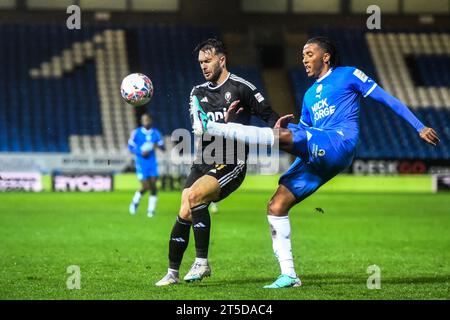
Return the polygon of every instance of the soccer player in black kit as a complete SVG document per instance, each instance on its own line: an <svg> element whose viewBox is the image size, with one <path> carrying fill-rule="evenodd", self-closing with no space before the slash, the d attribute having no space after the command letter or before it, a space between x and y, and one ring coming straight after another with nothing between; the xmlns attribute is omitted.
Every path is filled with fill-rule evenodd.
<svg viewBox="0 0 450 320"><path fill-rule="evenodd" d="M197 149L202 152L194 162L182 193L180 209L171 233L169 243L169 266L167 274L155 285L162 286L179 283L179 269L184 253L187 248L191 226L194 233L196 252L196 258L184 280L188 282L199 280L210 275L211 271L207 258L209 245L211 222L208 207L211 202L217 202L225 198L237 189L245 179L248 148L244 145L244 152L238 152L241 148L235 143L230 143L234 148L229 148L230 144L223 141L221 153L216 149L216 154L208 155L205 149L213 143L213 139L205 134L200 141L201 147ZM262 95L253 84L229 72L226 65L226 50L223 43L216 39L208 39L197 46L195 50L198 54L198 60L203 74L207 82L193 88L190 95L190 104L199 103L208 115L211 121L224 122L225 114L232 101L240 100L240 105L243 109L234 123L249 124L251 115L256 115L272 128L279 118L278 114L274 112ZM221 161L215 161L216 155L222 153Z"/></svg>

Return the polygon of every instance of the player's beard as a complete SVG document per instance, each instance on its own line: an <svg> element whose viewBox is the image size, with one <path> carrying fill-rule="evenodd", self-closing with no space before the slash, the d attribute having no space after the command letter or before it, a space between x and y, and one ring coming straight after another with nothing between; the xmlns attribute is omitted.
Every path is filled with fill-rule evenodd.
<svg viewBox="0 0 450 320"><path fill-rule="evenodd" d="M217 83L217 82L221 75L223 71L223 70L220 66L219 61L213 71L213 72L211 77L210 77L209 81L213 83Z"/></svg>

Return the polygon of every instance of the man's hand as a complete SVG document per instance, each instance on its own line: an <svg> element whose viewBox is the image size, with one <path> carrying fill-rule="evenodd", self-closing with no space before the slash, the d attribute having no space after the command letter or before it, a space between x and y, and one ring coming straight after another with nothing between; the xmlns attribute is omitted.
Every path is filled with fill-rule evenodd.
<svg viewBox="0 0 450 320"><path fill-rule="evenodd" d="M245 110L243 109L245 108L241 107L239 109L238 105L240 101L241 100L237 100L233 102L232 102L227 111L225 114L224 120L225 122L226 123L234 121L241 112Z"/></svg>
<svg viewBox="0 0 450 320"><path fill-rule="evenodd" d="M434 146L436 146L439 142L440 140L437 134L434 129L427 127L426 127L422 129L419 134L422 139L428 143Z"/></svg>
<svg viewBox="0 0 450 320"><path fill-rule="evenodd" d="M286 128L289 122L294 119L294 115L293 114L289 114L284 116L283 116L279 118L277 122L275 123L274 128L274 129L281 128Z"/></svg>
<svg viewBox="0 0 450 320"><path fill-rule="evenodd" d="M147 158L149 156L150 152L151 151L142 151L141 154L144 158Z"/></svg>

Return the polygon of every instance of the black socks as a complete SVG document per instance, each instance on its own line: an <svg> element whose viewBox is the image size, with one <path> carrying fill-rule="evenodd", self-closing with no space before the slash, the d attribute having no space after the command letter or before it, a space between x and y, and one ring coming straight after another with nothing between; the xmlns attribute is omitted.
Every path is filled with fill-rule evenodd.
<svg viewBox="0 0 450 320"><path fill-rule="evenodd" d="M208 204L201 204L191 209L192 219L192 223L195 241L196 249L196 258L207 258L209 245L210 235L211 221L208 209Z"/></svg>
<svg viewBox="0 0 450 320"><path fill-rule="evenodd" d="M193 208L191 208L192 222L185 220L178 216L172 230L169 243L169 268L171 269L178 270L182 261L184 253L188 247L191 224L192 225L194 234L196 249L196 258L207 258L209 246L211 221L207 204L201 204Z"/></svg>
<svg viewBox="0 0 450 320"><path fill-rule="evenodd" d="M169 268L172 269L178 270L180 266L184 253L188 246L191 224L191 222L183 219L178 216L172 230L169 243Z"/></svg>

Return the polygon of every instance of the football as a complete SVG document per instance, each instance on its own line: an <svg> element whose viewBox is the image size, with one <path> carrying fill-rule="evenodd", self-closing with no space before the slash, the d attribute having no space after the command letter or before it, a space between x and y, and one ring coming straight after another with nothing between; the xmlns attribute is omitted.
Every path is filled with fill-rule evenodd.
<svg viewBox="0 0 450 320"><path fill-rule="evenodd" d="M121 95L124 100L129 104L136 107L141 106L148 103L151 99L153 95L153 84L149 77L141 73L133 73L123 78L121 85Z"/></svg>

